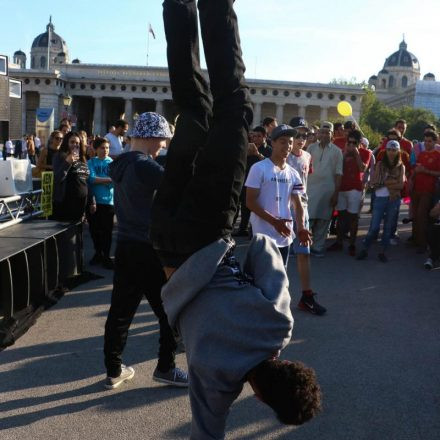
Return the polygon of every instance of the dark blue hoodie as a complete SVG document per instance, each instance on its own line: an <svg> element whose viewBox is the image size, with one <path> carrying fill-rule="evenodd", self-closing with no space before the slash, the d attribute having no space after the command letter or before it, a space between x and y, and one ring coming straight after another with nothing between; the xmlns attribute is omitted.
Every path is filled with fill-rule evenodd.
<svg viewBox="0 0 440 440"><path fill-rule="evenodd" d="M121 155L109 165L109 175L112 179L114 184L114 199L115 211L118 223L118 241L132 241L149 242L149 230L152 204L155 193L159 186L164 170L161 166L150 157L138 151L132 151Z"/></svg>

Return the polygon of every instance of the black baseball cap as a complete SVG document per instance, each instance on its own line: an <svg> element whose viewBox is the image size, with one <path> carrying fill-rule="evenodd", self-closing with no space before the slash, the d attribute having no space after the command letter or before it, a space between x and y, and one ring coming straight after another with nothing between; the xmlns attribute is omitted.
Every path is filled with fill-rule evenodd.
<svg viewBox="0 0 440 440"><path fill-rule="evenodd" d="M294 128L303 128L308 129L308 125L306 120L305 119L305 118L299 116L291 119L289 125Z"/></svg>
<svg viewBox="0 0 440 440"><path fill-rule="evenodd" d="M271 137L272 140L275 140L282 136L284 136L295 137L298 132L297 131L297 130L286 124L281 124L276 127L272 130Z"/></svg>

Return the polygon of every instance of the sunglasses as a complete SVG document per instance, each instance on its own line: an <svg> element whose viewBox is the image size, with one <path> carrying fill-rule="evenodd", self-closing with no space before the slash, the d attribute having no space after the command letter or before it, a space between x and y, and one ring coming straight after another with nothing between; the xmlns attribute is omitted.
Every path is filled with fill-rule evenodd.
<svg viewBox="0 0 440 440"><path fill-rule="evenodd" d="M55 140L63 140L63 137L54 137Z"/></svg>
<svg viewBox="0 0 440 440"><path fill-rule="evenodd" d="M307 135L305 134L299 134L295 136L295 139L301 139L305 140L307 139Z"/></svg>
<svg viewBox="0 0 440 440"><path fill-rule="evenodd" d="M356 141L347 141L347 145L358 145L358 142Z"/></svg>

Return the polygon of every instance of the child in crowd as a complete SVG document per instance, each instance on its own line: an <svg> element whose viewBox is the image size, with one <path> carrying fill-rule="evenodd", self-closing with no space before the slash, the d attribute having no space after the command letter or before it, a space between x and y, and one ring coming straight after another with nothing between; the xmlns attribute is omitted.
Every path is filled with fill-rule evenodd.
<svg viewBox="0 0 440 440"><path fill-rule="evenodd" d="M99 137L94 140L93 145L96 155L88 161L88 165L90 173L88 181L89 185L89 209L87 213L87 218L89 223L91 236L94 244L95 253L89 264L94 265L102 263L105 268L109 269L113 269L113 262L110 256L110 252L112 241L112 235L114 220L113 184L109 174L109 164L113 161L109 156L109 140Z"/></svg>

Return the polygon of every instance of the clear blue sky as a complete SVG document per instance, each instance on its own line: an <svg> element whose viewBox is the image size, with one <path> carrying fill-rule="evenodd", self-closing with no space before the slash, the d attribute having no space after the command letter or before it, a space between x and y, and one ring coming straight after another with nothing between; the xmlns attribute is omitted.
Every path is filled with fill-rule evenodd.
<svg viewBox="0 0 440 440"><path fill-rule="evenodd" d="M440 80L440 58L438 50L438 40L440 20L440 0L350 0L320 0L310 1L288 0L236 0L236 9L239 19L244 57L247 68L247 77L281 80L327 82L335 78L366 80L381 69L386 57L396 50L404 34L410 51L416 55L420 61L422 73L433 72ZM66 40L72 59L77 58L86 63L146 65L147 28L150 21L156 35L156 40L150 39L149 66L166 66L165 41L162 20L162 0L80 0L65 2L42 0L0 0L2 23L0 27L0 54L12 56L15 50L22 49L28 56L33 39L44 30L51 14L56 32Z"/></svg>

